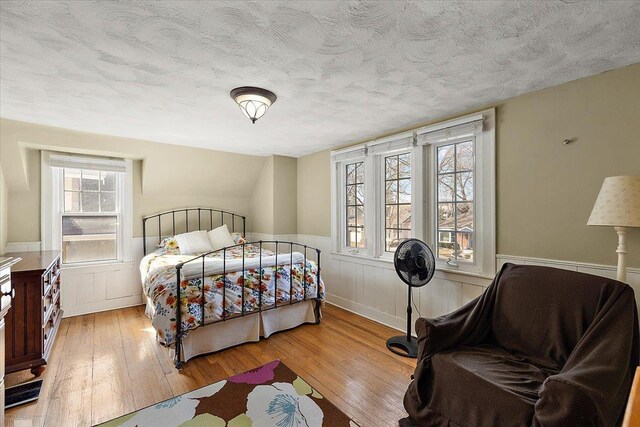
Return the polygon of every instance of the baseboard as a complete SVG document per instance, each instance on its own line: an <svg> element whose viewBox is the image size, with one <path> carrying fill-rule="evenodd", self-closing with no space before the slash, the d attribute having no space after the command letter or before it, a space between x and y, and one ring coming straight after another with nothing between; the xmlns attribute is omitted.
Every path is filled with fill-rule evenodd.
<svg viewBox="0 0 640 427"><path fill-rule="evenodd" d="M392 316L388 314L357 303L332 294L326 294L326 303L343 309L350 312L361 316L375 322L403 332L406 327L406 320Z"/></svg>

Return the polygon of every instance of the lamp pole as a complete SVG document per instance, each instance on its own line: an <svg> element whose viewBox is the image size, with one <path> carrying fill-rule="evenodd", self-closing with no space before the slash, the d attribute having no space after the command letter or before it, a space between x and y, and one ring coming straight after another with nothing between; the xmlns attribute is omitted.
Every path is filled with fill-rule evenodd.
<svg viewBox="0 0 640 427"><path fill-rule="evenodd" d="M617 274L617 280L626 283L627 278L626 275L626 252L627 254L626 245L626 228L621 226L615 226L614 228L618 235L618 246L616 251L618 255Z"/></svg>

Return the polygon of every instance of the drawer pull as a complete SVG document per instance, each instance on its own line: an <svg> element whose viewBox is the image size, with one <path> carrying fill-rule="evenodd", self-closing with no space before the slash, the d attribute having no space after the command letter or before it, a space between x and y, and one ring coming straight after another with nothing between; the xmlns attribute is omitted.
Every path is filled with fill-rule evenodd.
<svg viewBox="0 0 640 427"><path fill-rule="evenodd" d="M15 298L15 288L12 288L10 292L2 292L2 296L6 296L10 295L12 299Z"/></svg>

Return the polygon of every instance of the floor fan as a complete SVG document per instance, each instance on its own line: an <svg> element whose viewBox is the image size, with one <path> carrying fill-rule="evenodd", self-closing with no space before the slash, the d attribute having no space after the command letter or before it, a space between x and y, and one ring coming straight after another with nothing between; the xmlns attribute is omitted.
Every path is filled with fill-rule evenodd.
<svg viewBox="0 0 640 427"><path fill-rule="evenodd" d="M417 239L412 238L404 241L397 247L394 257L394 265L397 273L401 280L408 285L407 326L407 335L395 336L387 340L387 348L394 353L402 356L416 358L418 350L417 340L412 337L412 288L425 286L433 277L435 270L435 259L432 251L425 243Z"/></svg>

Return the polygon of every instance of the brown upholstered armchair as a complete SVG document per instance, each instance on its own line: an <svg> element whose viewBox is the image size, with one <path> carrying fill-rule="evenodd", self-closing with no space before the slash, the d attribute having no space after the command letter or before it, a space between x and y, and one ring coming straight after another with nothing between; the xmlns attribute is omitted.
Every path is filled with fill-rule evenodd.
<svg viewBox="0 0 640 427"><path fill-rule="evenodd" d="M545 267L505 264L483 295L453 313L434 319L419 318L416 323L419 351L414 378L406 392L404 403L409 417L399 422L403 426L615 426L621 423L635 368L639 362L638 320L633 289L626 284L597 276Z"/></svg>

